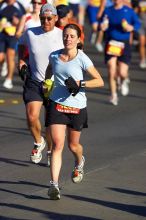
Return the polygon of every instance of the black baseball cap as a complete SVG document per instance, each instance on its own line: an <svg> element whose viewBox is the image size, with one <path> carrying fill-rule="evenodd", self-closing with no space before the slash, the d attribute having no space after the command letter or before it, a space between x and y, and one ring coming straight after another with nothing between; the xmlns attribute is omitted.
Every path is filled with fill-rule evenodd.
<svg viewBox="0 0 146 220"><path fill-rule="evenodd" d="M66 16L70 11L70 10L69 6L61 4L62 5L59 5L56 7L58 16L60 18L66 17Z"/></svg>

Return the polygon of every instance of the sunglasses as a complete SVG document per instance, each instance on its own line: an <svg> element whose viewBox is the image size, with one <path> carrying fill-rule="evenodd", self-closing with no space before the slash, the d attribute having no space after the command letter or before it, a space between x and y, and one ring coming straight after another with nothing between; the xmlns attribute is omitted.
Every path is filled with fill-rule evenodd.
<svg viewBox="0 0 146 220"><path fill-rule="evenodd" d="M53 18L54 17L40 17L40 19L43 23L44 22L46 21L47 18L47 21L51 21Z"/></svg>
<svg viewBox="0 0 146 220"><path fill-rule="evenodd" d="M37 5L35 4L42 5L42 3L38 2L32 2L32 4Z"/></svg>

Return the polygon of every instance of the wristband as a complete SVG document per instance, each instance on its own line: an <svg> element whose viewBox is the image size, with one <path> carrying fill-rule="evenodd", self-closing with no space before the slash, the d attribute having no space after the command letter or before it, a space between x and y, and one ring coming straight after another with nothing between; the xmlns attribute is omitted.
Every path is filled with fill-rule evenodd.
<svg viewBox="0 0 146 220"><path fill-rule="evenodd" d="M80 87L83 88L85 87L86 83L84 80L80 80Z"/></svg>

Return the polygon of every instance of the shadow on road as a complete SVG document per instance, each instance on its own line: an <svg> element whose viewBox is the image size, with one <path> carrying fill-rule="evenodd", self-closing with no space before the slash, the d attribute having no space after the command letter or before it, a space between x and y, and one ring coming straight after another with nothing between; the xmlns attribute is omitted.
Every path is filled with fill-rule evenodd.
<svg viewBox="0 0 146 220"><path fill-rule="evenodd" d="M94 203L98 205L100 205L110 208L123 211L134 214L141 216L142 216L146 217L146 207L144 206L132 205L120 203L114 202L106 201L95 199L87 198L80 196L64 195L67 197L78 200L83 201Z"/></svg>

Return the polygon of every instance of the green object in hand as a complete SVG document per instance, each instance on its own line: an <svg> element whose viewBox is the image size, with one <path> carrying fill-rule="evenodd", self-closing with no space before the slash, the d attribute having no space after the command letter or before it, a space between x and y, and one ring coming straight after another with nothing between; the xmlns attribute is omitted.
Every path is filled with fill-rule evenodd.
<svg viewBox="0 0 146 220"><path fill-rule="evenodd" d="M53 81L50 79L46 79L43 83L43 89L44 97L47 98L48 98L51 93L52 89L53 89L54 81Z"/></svg>

